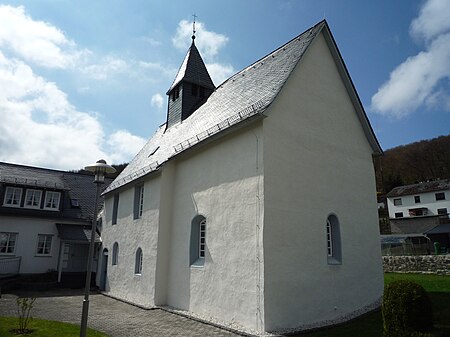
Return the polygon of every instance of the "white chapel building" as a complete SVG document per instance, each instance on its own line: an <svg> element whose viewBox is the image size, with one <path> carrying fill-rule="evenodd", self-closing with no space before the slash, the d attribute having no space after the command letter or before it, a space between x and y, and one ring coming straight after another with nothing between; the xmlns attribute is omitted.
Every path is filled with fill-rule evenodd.
<svg viewBox="0 0 450 337"><path fill-rule="evenodd" d="M383 278L379 240L375 178L372 156L382 152L326 22L322 21L271 53L247 67L216 87L211 79L193 40L168 94L167 119L127 167L104 192L105 202L98 280L100 288L111 296L146 307L167 306L261 333L272 331L299 330L342 322L379 306L383 290Z"/></svg>

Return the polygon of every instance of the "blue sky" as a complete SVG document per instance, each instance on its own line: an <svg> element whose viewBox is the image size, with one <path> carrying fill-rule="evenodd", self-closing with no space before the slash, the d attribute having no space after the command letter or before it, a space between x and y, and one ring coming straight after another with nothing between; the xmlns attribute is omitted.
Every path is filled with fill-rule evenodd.
<svg viewBox="0 0 450 337"><path fill-rule="evenodd" d="M309 0L287 1L262 0L192 1L66 1L62 0L16 1L0 1L0 161L64 169L77 169L102 157L111 163L130 161L144 143L165 120L167 104L165 93L170 86L190 44L192 13L197 15L197 44L216 85L325 18L328 22L378 139L384 149L450 133L450 0L398 1Z"/></svg>

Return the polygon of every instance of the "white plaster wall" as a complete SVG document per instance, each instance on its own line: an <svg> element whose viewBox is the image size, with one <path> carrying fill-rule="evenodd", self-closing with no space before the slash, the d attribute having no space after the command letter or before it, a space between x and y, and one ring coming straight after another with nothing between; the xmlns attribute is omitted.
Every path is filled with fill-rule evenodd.
<svg viewBox="0 0 450 337"><path fill-rule="evenodd" d="M0 216L0 231L18 233L18 235L15 247L15 252L13 256L21 256L21 260L20 273L44 273L50 270L57 270L58 257L60 244L58 233L54 220L34 218ZM53 235L52 241L51 252L51 256L40 256L36 255L38 238L38 234L42 234ZM12 256L10 255L0 255L0 257L5 256Z"/></svg>
<svg viewBox="0 0 450 337"><path fill-rule="evenodd" d="M174 307L217 318L224 322L240 324L242 326L255 329L258 325L258 286L263 284L258 275L262 272L262 259L259 229L262 223L263 182L262 157L262 131L260 121L252 125L177 158L174 165L174 189L172 202L171 241L169 257L167 304ZM206 217L206 255L204 267L190 266L189 249L191 221L198 213Z"/></svg>
<svg viewBox="0 0 450 337"><path fill-rule="evenodd" d="M437 191L433 192L421 193L416 194L397 197L387 198L388 209L390 218L395 218L395 212L403 212L403 217L410 217L408 210L412 208L419 208L424 207L428 209L427 216L438 215L437 209L443 208L447 208L447 211L450 212L450 191ZM441 193L439 192L445 193L445 200L436 201L435 197L435 193ZM402 206L395 206L393 200L401 197L402 201ZM421 199L421 203L415 203L414 195L416 196L419 195Z"/></svg>
<svg viewBox="0 0 450 337"><path fill-rule="evenodd" d="M322 32L309 48L267 113L268 117L264 121L264 198L265 326L268 331L290 328L295 328L337 319L373 303L379 299L383 290L383 280L379 240L375 178L370 147L325 41ZM342 249L342 265L327 265L326 220L330 213L336 214L340 222Z"/></svg>
<svg viewBox="0 0 450 337"><path fill-rule="evenodd" d="M109 253L107 271L107 277L106 292L115 297L147 307L154 307L155 277L155 272L157 248L160 185L160 175L148 177L144 183L144 206L142 218L133 220L134 190L134 184L120 190L117 224L112 225L113 194L107 195L105 206L105 219L102 231L102 249L107 248ZM143 252L143 269L141 275L135 275L135 254L139 246ZM119 246L118 265L112 265L113 243L118 242ZM99 267L102 264L100 260Z"/></svg>

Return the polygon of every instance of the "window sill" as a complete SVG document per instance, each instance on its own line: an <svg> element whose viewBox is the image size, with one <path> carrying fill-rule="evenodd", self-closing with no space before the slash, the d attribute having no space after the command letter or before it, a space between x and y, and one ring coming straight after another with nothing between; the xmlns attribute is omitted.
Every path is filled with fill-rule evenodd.
<svg viewBox="0 0 450 337"><path fill-rule="evenodd" d="M338 260L334 258L328 258L327 262L329 266L330 265L342 265L342 261Z"/></svg>
<svg viewBox="0 0 450 337"><path fill-rule="evenodd" d="M189 266L192 268L203 268L205 264L205 259L201 258L203 259L198 259L193 263Z"/></svg>
<svg viewBox="0 0 450 337"><path fill-rule="evenodd" d="M52 257L52 255L35 254L34 258L35 257Z"/></svg>
<svg viewBox="0 0 450 337"><path fill-rule="evenodd" d="M5 204L1 205L4 207L19 208L20 208L20 205Z"/></svg>

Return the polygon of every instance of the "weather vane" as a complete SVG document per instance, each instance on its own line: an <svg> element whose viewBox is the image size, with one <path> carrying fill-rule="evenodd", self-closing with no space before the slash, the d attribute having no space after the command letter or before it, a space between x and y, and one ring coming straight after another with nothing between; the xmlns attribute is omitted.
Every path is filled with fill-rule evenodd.
<svg viewBox="0 0 450 337"><path fill-rule="evenodd" d="M194 19L193 22L193 33L192 38L194 41L195 37L196 30L195 28L196 18L199 17L195 14L192 15Z"/></svg>

